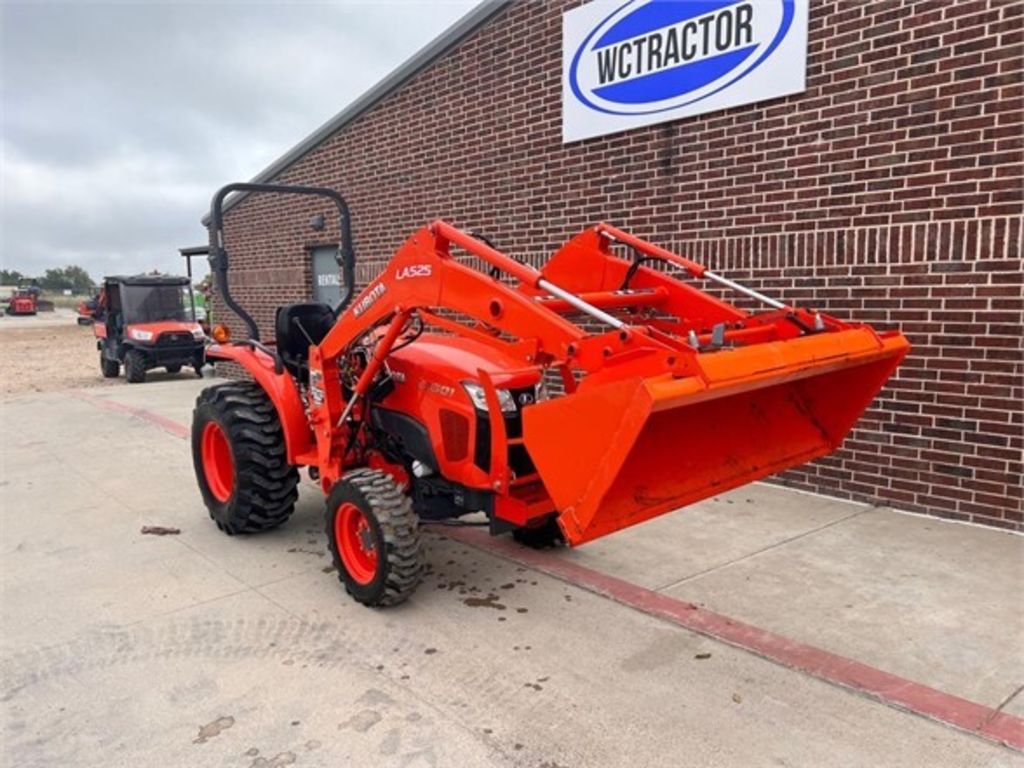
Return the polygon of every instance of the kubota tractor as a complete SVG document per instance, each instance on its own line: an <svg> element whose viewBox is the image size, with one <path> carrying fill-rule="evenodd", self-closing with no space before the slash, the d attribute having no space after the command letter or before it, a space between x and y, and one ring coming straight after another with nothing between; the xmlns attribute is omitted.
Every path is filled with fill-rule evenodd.
<svg viewBox="0 0 1024 768"><path fill-rule="evenodd" d="M127 381L131 383L144 382L148 370L162 366L169 373L178 373L183 366L191 366L199 377L205 361L205 335L192 314L185 297L191 286L189 278L155 275L105 277L94 313L93 332L97 339L102 376L116 379L123 363Z"/></svg>
<svg viewBox="0 0 1024 768"><path fill-rule="evenodd" d="M236 362L252 377L203 390L194 409L191 446L200 490L213 521L228 534L259 532L279 525L291 515L297 495L298 468L307 466L326 494L326 538L341 580L355 599L367 605L390 605L406 599L421 578L420 524L483 511L493 534L511 531L524 542L579 544L834 451L910 348L904 337L775 300L607 224L597 224L568 241L539 271L440 220L413 232L382 272L353 299L354 263L348 208L338 193L320 188L234 183L217 192L210 212L215 246L210 257L221 299L246 325L249 337L231 342L218 327L208 357ZM231 297L221 209L226 194L238 191L322 196L337 204L341 237L339 259L346 289L340 305L292 304L277 309L274 340L263 340L252 317ZM691 280L727 288L768 307L763 312L748 312L699 290Z"/></svg>
<svg viewBox="0 0 1024 768"><path fill-rule="evenodd" d="M38 311L38 299L39 289L31 287L19 287L12 292L6 308L7 315L36 315Z"/></svg>

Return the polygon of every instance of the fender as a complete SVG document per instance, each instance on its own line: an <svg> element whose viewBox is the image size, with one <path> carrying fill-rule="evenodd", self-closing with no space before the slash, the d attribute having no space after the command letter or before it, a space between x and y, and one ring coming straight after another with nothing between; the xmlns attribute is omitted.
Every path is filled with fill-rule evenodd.
<svg viewBox="0 0 1024 768"><path fill-rule="evenodd" d="M207 360L229 360L243 367L266 392L274 405L281 423L285 439L287 459L290 464L303 465L308 463L308 454L313 448L312 438L304 406L294 380L287 372L276 373L274 359L260 350L240 345L211 344L207 349Z"/></svg>

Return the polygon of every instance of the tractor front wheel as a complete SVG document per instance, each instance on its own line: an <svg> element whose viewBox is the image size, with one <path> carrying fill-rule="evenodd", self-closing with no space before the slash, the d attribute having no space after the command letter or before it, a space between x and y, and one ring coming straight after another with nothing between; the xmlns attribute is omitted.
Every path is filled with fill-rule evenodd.
<svg viewBox="0 0 1024 768"><path fill-rule="evenodd" d="M104 378L116 378L119 376L120 366L117 360L112 360L108 358L100 351L100 364L101 372Z"/></svg>
<svg viewBox="0 0 1024 768"><path fill-rule="evenodd" d="M125 357L125 368L126 380L130 383L140 383L145 381L146 375L146 363L144 355L140 352L136 350L129 350Z"/></svg>
<svg viewBox="0 0 1024 768"><path fill-rule="evenodd" d="M168 374L176 374L180 372L182 365L180 364L165 365L165 369Z"/></svg>
<svg viewBox="0 0 1024 768"><path fill-rule="evenodd" d="M326 515L326 533L333 560L341 581L354 599L367 606L389 606L404 602L412 593L422 578L422 558L417 518L409 498L387 473L371 469L358 469L347 474L333 488L327 500Z"/></svg>
<svg viewBox="0 0 1024 768"><path fill-rule="evenodd" d="M287 460L284 434L275 407L263 389L253 382L234 382L207 388L200 393L193 413L192 440L193 461L199 487L210 516L221 530L228 534L260 532L279 526L292 514L298 495L298 471Z"/></svg>

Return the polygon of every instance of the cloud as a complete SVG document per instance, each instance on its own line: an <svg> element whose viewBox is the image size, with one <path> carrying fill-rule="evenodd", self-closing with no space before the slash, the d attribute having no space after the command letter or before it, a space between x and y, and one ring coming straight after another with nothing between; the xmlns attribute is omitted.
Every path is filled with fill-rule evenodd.
<svg viewBox="0 0 1024 768"><path fill-rule="evenodd" d="M199 219L218 185L251 177L373 85L474 6L475 0L409 2L29 3L5 3L0 8L1 117L0 130L0 264L36 275L50 267L78 263L94 275L147 270L182 271L176 248L206 241Z"/></svg>

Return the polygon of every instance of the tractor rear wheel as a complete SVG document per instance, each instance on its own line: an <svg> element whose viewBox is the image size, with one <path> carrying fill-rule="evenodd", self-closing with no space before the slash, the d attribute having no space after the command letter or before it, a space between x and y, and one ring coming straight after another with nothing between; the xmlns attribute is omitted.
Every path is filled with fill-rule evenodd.
<svg viewBox="0 0 1024 768"><path fill-rule="evenodd" d="M112 360L108 358L100 351L100 364L101 372L104 378L118 378L120 371L120 366L117 360Z"/></svg>
<svg viewBox="0 0 1024 768"><path fill-rule="evenodd" d="M130 383L140 383L145 381L146 375L146 363L145 358L142 353L136 350L129 350L125 357L125 368L126 380Z"/></svg>
<svg viewBox="0 0 1024 768"><path fill-rule="evenodd" d="M255 382L233 382L207 388L200 393L193 412L192 441L193 462L200 490L211 517L219 528L229 535L260 532L279 526L292 514L298 495L298 470L287 462L284 434L276 409L263 389Z"/></svg>
<svg viewBox="0 0 1024 768"><path fill-rule="evenodd" d="M422 577L422 559L417 516L413 510L410 499L389 475L379 470L359 469L346 474L333 488L327 500L326 511L326 533L333 560L341 581L354 599L367 606L389 606L401 603L412 594Z"/></svg>

